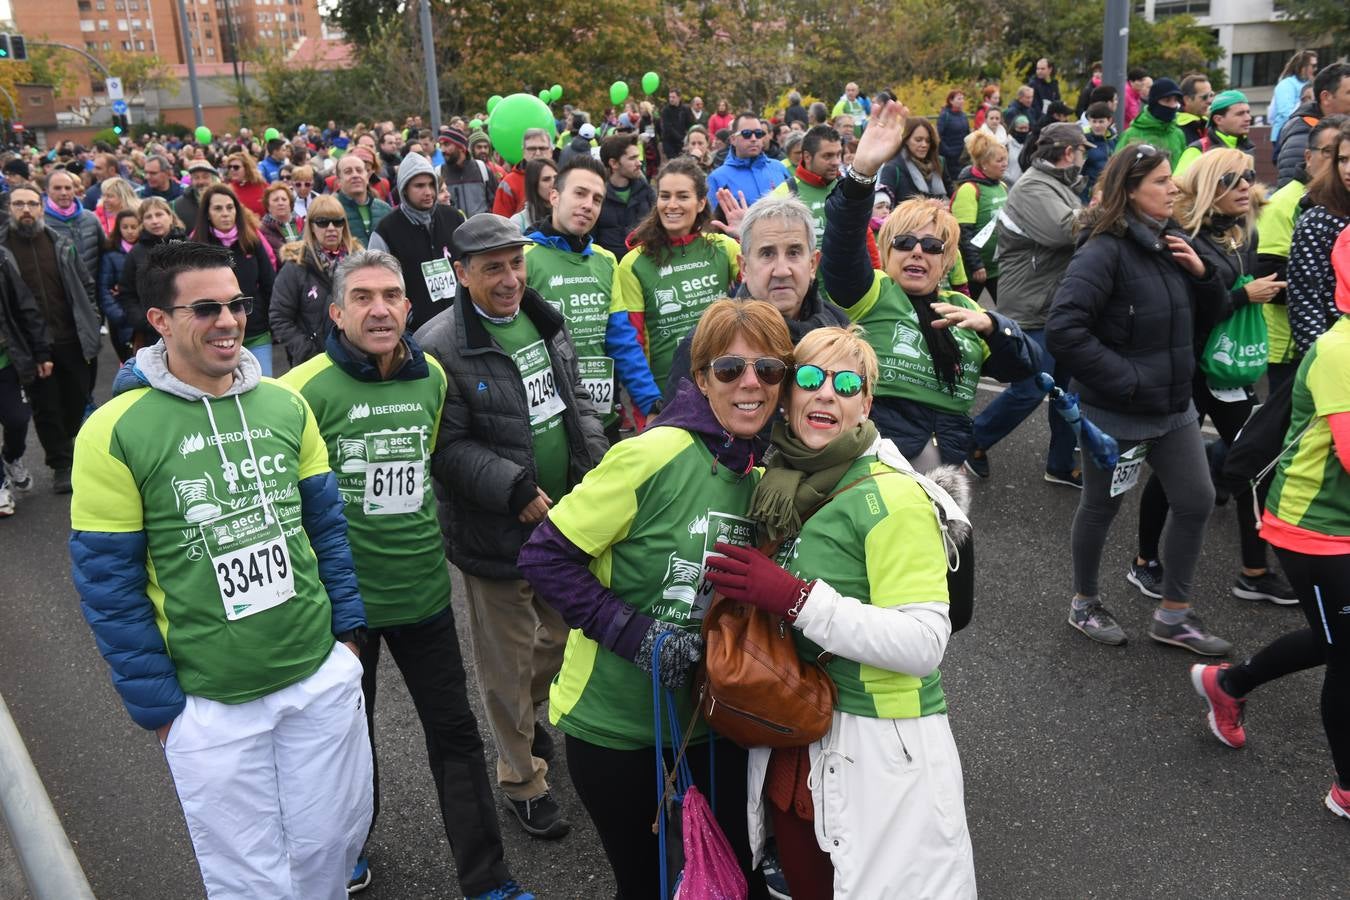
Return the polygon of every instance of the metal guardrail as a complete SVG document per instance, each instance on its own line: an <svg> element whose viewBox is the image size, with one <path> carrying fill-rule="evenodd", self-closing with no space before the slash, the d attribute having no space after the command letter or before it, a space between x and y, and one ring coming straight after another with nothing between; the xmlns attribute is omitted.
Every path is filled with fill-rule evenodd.
<svg viewBox="0 0 1350 900"><path fill-rule="evenodd" d="M94 900L94 895L5 702L0 695L0 812L19 863L34 900Z"/></svg>

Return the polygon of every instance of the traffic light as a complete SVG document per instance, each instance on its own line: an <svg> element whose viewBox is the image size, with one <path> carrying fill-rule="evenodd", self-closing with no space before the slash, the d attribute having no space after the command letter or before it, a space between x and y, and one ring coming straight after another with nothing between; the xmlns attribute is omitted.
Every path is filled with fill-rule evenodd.
<svg viewBox="0 0 1350 900"><path fill-rule="evenodd" d="M25 38L21 35L6 33L0 33L0 61L9 60L22 62L28 59Z"/></svg>
<svg viewBox="0 0 1350 900"><path fill-rule="evenodd" d="M0 60L8 60L12 59L12 36L8 33L0 33Z"/></svg>
<svg viewBox="0 0 1350 900"><path fill-rule="evenodd" d="M114 114L112 118L112 127L114 132L118 135L122 135L128 132L129 128L128 116L124 114Z"/></svg>

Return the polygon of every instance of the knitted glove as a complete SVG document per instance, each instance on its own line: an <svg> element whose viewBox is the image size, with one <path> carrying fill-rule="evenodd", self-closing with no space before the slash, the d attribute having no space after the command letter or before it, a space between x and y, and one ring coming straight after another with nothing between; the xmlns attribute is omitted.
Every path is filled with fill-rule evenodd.
<svg viewBox="0 0 1350 900"><path fill-rule="evenodd" d="M768 612L795 619L810 587L809 583L791 574L755 548L743 547L718 542L713 549L722 556L712 556L707 559L706 579L729 599L747 602Z"/></svg>
<svg viewBox="0 0 1350 900"><path fill-rule="evenodd" d="M644 636L633 662L645 673L652 674L652 651L658 637L665 633L672 634L661 645L659 652L659 668L661 684L666 688L673 690L685 687L689 682L690 671L702 657L703 641L700 635L687 632L670 623L655 620Z"/></svg>

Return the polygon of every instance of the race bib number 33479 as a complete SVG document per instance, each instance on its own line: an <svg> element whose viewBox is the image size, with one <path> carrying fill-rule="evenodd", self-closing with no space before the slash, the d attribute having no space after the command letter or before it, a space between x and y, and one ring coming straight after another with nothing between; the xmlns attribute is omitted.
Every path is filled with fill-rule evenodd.
<svg viewBox="0 0 1350 900"><path fill-rule="evenodd" d="M228 620L235 621L279 605L295 596L293 572L284 536L274 512L270 517L260 504L204 522L200 527L217 582L219 593Z"/></svg>

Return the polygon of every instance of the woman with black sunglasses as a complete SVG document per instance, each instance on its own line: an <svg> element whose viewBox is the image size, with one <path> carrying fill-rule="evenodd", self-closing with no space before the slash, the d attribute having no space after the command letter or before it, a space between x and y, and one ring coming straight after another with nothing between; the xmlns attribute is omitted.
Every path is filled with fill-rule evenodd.
<svg viewBox="0 0 1350 900"><path fill-rule="evenodd" d="M1177 179L1181 193L1177 208L1179 223L1191 237L1199 257L1214 270L1221 284L1229 286L1229 306L1233 313L1250 304L1266 304L1286 286L1275 273L1254 279L1257 241L1255 205L1259 199L1251 158L1241 150L1225 148L1208 151ZM1192 385L1192 398L1201 420L1208 415L1223 441L1231 446L1256 404L1255 383L1265 366L1254 367L1248 383L1237 387L1207 376L1200 358L1214 328L1222 322L1196 321L1194 346L1198 363ZM1242 566L1231 592L1240 599L1264 600L1280 605L1297 605L1297 595L1282 575L1268 566L1267 544L1258 533L1254 508L1247 494L1235 497ZM1141 495L1139 518L1139 553L1126 578L1147 596L1161 600L1162 574L1158 550L1168 511L1168 500L1157 473L1151 475ZM1229 355L1241 362L1247 358L1236 353Z"/></svg>
<svg viewBox="0 0 1350 900"><path fill-rule="evenodd" d="M360 243L351 235L341 203L334 196L320 195L311 200L299 250L283 250L283 265L274 282L269 320L274 339L285 348L291 368L321 353L333 324L328 313L333 274L338 264L349 253L360 248Z"/></svg>
<svg viewBox="0 0 1350 900"><path fill-rule="evenodd" d="M578 795L595 826L617 882L617 897L646 899L659 895L659 849L651 828L656 801L651 787L654 762L652 654L657 637L671 633L660 645L659 679L675 693L681 725L690 721L695 706L689 678L703 648L699 628L712 589L704 582L703 565L716 542L753 543L753 526L746 517L764 447L757 436L777 407L792 356L792 341L781 313L767 302L722 299L708 307L695 329L691 355L692 377L645 432L613 446L594 470L551 510L519 553L518 567L537 592L573 628L562 667L550 690L550 720L565 734L568 770ZM695 729L687 756L700 790L709 793L709 757L715 756L715 786L709 799L750 883L750 898L767 897L762 875L752 871L746 819L746 752L727 740L716 740L710 755L706 727ZM674 757L668 746L663 754L669 767Z"/></svg>
<svg viewBox="0 0 1350 900"><path fill-rule="evenodd" d="M1118 440L1123 459L1111 472L1085 461L1082 494L1072 529L1074 590L1068 622L1096 642L1124 645L1127 635L1102 603L1098 587L1099 569L1111 525L1125 492L1137 481L1145 458L1167 494L1171 518L1160 554L1164 565L1160 604L1153 614L1148 632L1151 639L1204 655L1223 656L1232 644L1209 633L1191 606L1193 579L1215 495L1193 398L1197 335L1227 316L1230 306L1227 287L1213 264L1204 261L1172 217L1178 194L1167 153L1147 144L1133 144L1116 153L1101 174L1101 203L1084 213L1079 247L1056 291L1046 325L1048 350L1073 373L1084 416Z"/></svg>
<svg viewBox="0 0 1350 900"><path fill-rule="evenodd" d="M773 425L773 454L757 487L748 514L768 540L780 542L772 560L757 549L717 544L706 578L731 600L752 604L787 621L802 658L815 662L828 652L825 670L838 689L831 728L821 739L801 747L750 750L750 834L760 852L767 818L773 823L781 865L794 900L828 900L833 897L885 897L968 898L976 895L970 838L965 822L960 759L951 734L938 666L952 631L969 619L969 595L949 590L948 569L957 566L959 534L968 533L968 523L948 494L916 473L868 418L879 373L877 354L855 326L818 328L801 339L794 353L796 366L785 400L785 419Z"/></svg>
<svg viewBox="0 0 1350 900"><path fill-rule="evenodd" d="M907 109L893 101L872 118L858 146L852 167L828 200L820 271L828 297L863 327L881 365L871 417L884 437L890 438L921 472L942 464L961 466L972 445L971 411L982 374L1007 382L1030 377L1040 370L1040 351L1013 320L982 308L967 296L938 287L957 260L960 228L947 208L917 198L898 205L883 224L877 238L883 270L872 270L865 245L878 170L901 149Z"/></svg>

